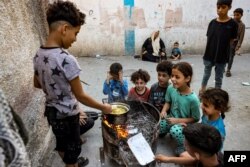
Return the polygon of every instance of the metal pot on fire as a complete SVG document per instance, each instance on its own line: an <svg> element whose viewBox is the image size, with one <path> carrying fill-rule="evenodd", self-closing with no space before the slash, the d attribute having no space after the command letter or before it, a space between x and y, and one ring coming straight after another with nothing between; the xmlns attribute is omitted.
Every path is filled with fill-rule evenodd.
<svg viewBox="0 0 250 167"><path fill-rule="evenodd" d="M124 125L126 123L127 119L127 114L130 109L130 106L124 103L116 102L112 103L111 102L112 112L109 114L104 114L104 119L106 119L110 124L119 125Z"/></svg>

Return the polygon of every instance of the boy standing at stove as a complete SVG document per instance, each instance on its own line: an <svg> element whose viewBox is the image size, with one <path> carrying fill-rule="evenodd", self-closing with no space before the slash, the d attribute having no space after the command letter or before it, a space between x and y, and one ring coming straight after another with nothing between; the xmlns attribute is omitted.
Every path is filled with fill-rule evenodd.
<svg viewBox="0 0 250 167"><path fill-rule="evenodd" d="M76 41L76 37L81 27L85 22L85 14L79 11L73 3L68 1L58 1L49 5L47 12L47 20L49 27L49 34L46 43L40 47L33 59L34 67L34 86L43 90L46 98L45 107L45 116L47 117L48 123L52 126L52 130L56 138L56 149L66 166L67 167L82 167L88 165L88 159L83 157L78 157L81 152L80 128L79 119L79 112L80 114L79 102L85 105L101 110L106 113L111 113L111 106L108 104L103 104L98 102L92 98L83 91L79 76L81 69L75 57L68 53L65 49L68 49L72 43Z"/></svg>
<svg viewBox="0 0 250 167"><path fill-rule="evenodd" d="M159 112L161 111L165 103L165 95L169 84L169 80L171 76L172 66L173 66L172 62L168 61L162 61L157 65L156 69L158 77L158 82L154 83L151 87L150 89L150 93L148 102L152 104L154 106L159 110Z"/></svg>

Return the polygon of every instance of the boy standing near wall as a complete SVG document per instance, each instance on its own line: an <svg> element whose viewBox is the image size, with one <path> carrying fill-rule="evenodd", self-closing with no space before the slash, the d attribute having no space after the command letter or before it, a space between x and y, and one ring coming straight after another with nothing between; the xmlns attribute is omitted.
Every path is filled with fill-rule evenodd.
<svg viewBox="0 0 250 167"><path fill-rule="evenodd" d="M228 16L228 12L231 8L232 0L218 0L217 3L217 11L218 17L212 20L209 24L207 32L207 43L205 53L203 57L203 62L205 67L202 81L201 86L199 93L202 93L206 88L209 79L211 75L211 71L213 66L215 66L215 87L220 89L222 85L223 75L225 68L227 61L228 63L230 52L230 44L237 36L237 24L232 18Z"/></svg>
<svg viewBox="0 0 250 167"><path fill-rule="evenodd" d="M231 71L230 71L232 66L235 54L235 53L239 55L240 55L240 54L239 50L243 41L245 32L245 25L241 20L242 15L243 17L243 10L242 8L238 8L234 10L234 20L237 22L238 26L238 31L237 36L236 40L235 38L231 47L231 50L228 64L227 68L226 77L231 77Z"/></svg>
<svg viewBox="0 0 250 167"><path fill-rule="evenodd" d="M47 116L48 123L52 126L52 130L56 138L56 149L67 167L80 167L88 165L88 159L83 157L78 157L81 152L80 128L79 121L79 114L80 110L78 101L85 105L101 110L106 113L111 113L111 106L108 104L103 104L96 101L85 93L82 88L79 77L81 70L76 58L63 49L68 49L75 40L81 26L85 23L85 14L79 11L73 3L66 1L58 1L50 5L47 12L47 20L49 27L49 35L46 42L37 52L33 60L35 73L34 76L34 86L43 90L46 95L45 112L45 116Z"/></svg>

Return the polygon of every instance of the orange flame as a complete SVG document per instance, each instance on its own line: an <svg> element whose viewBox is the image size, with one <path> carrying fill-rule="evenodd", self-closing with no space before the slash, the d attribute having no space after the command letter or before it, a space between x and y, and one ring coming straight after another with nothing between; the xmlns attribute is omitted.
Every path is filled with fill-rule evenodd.
<svg viewBox="0 0 250 167"><path fill-rule="evenodd" d="M116 125L110 124L107 120L103 120L104 124L108 126L108 127L114 129L117 134L118 139L123 138L127 138L128 136L128 132L126 128L126 125Z"/></svg>

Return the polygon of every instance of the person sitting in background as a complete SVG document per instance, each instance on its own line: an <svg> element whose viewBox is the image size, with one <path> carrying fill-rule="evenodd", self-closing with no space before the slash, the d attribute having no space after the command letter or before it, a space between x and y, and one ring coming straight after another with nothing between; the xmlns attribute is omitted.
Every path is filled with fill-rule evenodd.
<svg viewBox="0 0 250 167"><path fill-rule="evenodd" d="M134 72L131 76L131 80L135 86L130 89L128 96L128 100L135 100L147 102L149 97L150 91L150 90L146 85L149 80L150 80L150 76L147 71L140 69L139 70Z"/></svg>
<svg viewBox="0 0 250 167"><path fill-rule="evenodd" d="M181 50L179 48L179 43L176 41L174 44L171 54L170 58L174 60L180 60L182 55L181 54Z"/></svg>
<svg viewBox="0 0 250 167"><path fill-rule="evenodd" d="M155 32L153 32L152 36L146 39L142 46L142 53L141 51L142 60L145 61L158 62L162 60L166 60L167 58L165 50L165 45L163 41L159 36L159 30Z"/></svg>
<svg viewBox="0 0 250 167"><path fill-rule="evenodd" d="M103 84L103 93L104 95L108 95L108 103L110 103L120 101L124 101L125 99L128 94L128 83L126 79L123 79L123 68L121 64L116 62L116 63L111 64L109 73L108 71L107 73L107 77Z"/></svg>

